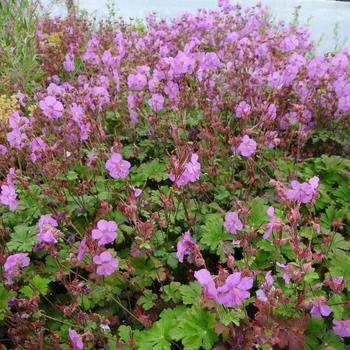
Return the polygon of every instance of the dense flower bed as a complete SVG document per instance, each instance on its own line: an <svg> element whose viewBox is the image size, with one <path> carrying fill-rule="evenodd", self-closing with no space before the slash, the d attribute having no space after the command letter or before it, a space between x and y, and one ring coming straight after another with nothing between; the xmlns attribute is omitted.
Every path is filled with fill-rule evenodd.
<svg viewBox="0 0 350 350"><path fill-rule="evenodd" d="M2 119L0 131L0 167L2 176L0 198L1 263L4 280L0 287L0 334L8 348L41 349L273 349L343 349L350 334L349 289L350 245L346 236L350 227L349 185L350 161L342 156L349 152L350 75L348 51L315 56L306 30L295 25L274 24L264 6L244 9L220 0L218 10L184 15L168 23L150 15L144 24L102 23L96 28L83 18L43 19L37 27L37 49L48 84L29 93L18 92L20 108Z"/></svg>

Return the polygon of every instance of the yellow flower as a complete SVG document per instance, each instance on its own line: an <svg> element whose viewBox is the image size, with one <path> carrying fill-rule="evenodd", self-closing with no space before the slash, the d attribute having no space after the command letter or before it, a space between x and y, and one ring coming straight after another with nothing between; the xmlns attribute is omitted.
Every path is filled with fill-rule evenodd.
<svg viewBox="0 0 350 350"><path fill-rule="evenodd" d="M19 105L17 97L17 95L15 94L10 96L4 95L0 95L0 121L4 123L7 123L9 118L12 113L19 109Z"/></svg>

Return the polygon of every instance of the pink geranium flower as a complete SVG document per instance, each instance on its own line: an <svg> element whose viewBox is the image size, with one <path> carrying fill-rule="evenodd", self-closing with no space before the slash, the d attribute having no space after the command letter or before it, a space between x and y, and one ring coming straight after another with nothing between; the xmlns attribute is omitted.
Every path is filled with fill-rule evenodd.
<svg viewBox="0 0 350 350"><path fill-rule="evenodd" d="M164 102L164 98L163 96L158 94L153 94L151 98L148 103L152 110L157 113L158 112L163 109Z"/></svg>
<svg viewBox="0 0 350 350"><path fill-rule="evenodd" d="M116 232L118 228L118 227L117 223L113 221L100 220L97 224L97 229L92 230L92 238L96 240L98 240L98 244L99 246L107 244L112 242L117 238L117 234Z"/></svg>
<svg viewBox="0 0 350 350"><path fill-rule="evenodd" d="M109 275L113 273L116 269L117 268L119 263L117 259L113 258L109 251L105 251L98 255L94 256L93 261L97 265L96 273L99 275Z"/></svg>
<svg viewBox="0 0 350 350"><path fill-rule="evenodd" d="M81 336L73 329L69 329L69 336L72 343L73 349L74 350L82 350L84 349L84 345L82 341Z"/></svg>
<svg viewBox="0 0 350 350"><path fill-rule="evenodd" d="M122 157L120 153L113 153L112 155L107 161L105 165L107 170L109 171L110 176L116 179L124 178L128 176L131 165L128 161L122 159Z"/></svg>
<svg viewBox="0 0 350 350"><path fill-rule="evenodd" d="M195 244L195 240L191 240L190 233L189 231L185 231L183 235L183 239L178 242L177 245L177 254L176 254L179 261L179 262L183 263L184 257L186 255L190 253L190 251L191 247Z"/></svg>
<svg viewBox="0 0 350 350"><path fill-rule="evenodd" d="M204 295L210 297L220 304L229 307L237 305L241 305L245 299L249 298L250 294L247 290L253 287L253 280L249 277L242 277L240 272L236 272L228 276L224 284L218 287L216 287L213 279L209 271L205 269L200 270L195 272L194 276L202 287L204 288Z"/></svg>
<svg viewBox="0 0 350 350"><path fill-rule="evenodd" d="M227 212L226 216L225 217L224 228L229 232L232 234L235 234L243 228L243 225L238 216L238 213L236 212Z"/></svg>
<svg viewBox="0 0 350 350"><path fill-rule="evenodd" d="M30 261L29 256L28 258L28 253L19 253L8 256L7 258L4 265L4 269L7 279L9 285L13 284L13 278L19 276L20 272L20 269L29 265Z"/></svg>
<svg viewBox="0 0 350 350"><path fill-rule="evenodd" d="M62 117L63 113L63 107L62 103L56 100L56 97L52 96L48 96L39 102L39 106L41 109L44 115L48 117L50 119L58 119Z"/></svg>
<svg viewBox="0 0 350 350"><path fill-rule="evenodd" d="M56 228L58 225L57 221L50 215L49 214L45 215L42 215L39 220L39 228L38 237L37 235L38 242L42 242L52 244L58 243L57 242L56 236L57 232Z"/></svg>
<svg viewBox="0 0 350 350"><path fill-rule="evenodd" d="M257 144L256 143L256 142L247 135L245 135L244 137L243 135L242 141L238 147L238 149L237 149L240 154L245 157L249 157L255 153Z"/></svg>
<svg viewBox="0 0 350 350"><path fill-rule="evenodd" d="M177 180L175 177L174 172L169 173L169 178L172 182L176 180L176 184L179 188L180 187L184 186L191 182L196 182L200 177L201 165L198 161L198 155L196 154L192 154L191 157L190 161L189 161L185 164L183 172L177 178Z"/></svg>
<svg viewBox="0 0 350 350"><path fill-rule="evenodd" d="M8 206L11 211L15 211L17 207L17 197L14 186L10 184L6 184L8 185L2 185L1 187L0 198L0 202L3 204Z"/></svg>
<svg viewBox="0 0 350 350"><path fill-rule="evenodd" d="M350 317L349 319L341 320L333 320L333 332L337 335L341 337L350 337Z"/></svg>
<svg viewBox="0 0 350 350"><path fill-rule="evenodd" d="M297 181L292 181L291 183L291 187L293 188L286 190L286 195L289 200L293 200L298 201L302 203L307 203L314 199L317 193L317 189L319 184L319 179L316 175L315 177L311 178L308 182L300 183Z"/></svg>

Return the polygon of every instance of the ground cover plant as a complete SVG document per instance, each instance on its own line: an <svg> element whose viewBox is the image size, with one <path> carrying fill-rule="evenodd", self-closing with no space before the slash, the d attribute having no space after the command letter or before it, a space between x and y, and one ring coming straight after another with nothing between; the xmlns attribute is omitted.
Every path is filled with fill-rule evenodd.
<svg viewBox="0 0 350 350"><path fill-rule="evenodd" d="M221 0L216 11L187 14L168 22L149 16L143 23L103 22L96 25L81 17L35 19L35 65L39 62L38 74L29 84L27 75L11 77L1 99L0 156L1 185L0 200L0 261L2 280L0 287L0 343L3 349L188 349L344 349L350 336L349 287L350 170L349 149L350 77L348 50L316 56L306 30L296 24L275 23L262 5L247 9ZM9 62L0 60L2 73ZM20 61L25 53L17 52Z"/></svg>

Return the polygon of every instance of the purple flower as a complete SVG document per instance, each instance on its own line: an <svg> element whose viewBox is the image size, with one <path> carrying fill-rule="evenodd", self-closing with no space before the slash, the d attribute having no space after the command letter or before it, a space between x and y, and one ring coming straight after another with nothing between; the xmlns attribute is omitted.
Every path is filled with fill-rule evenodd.
<svg viewBox="0 0 350 350"><path fill-rule="evenodd" d="M326 317L330 315L332 312L332 311L326 304L319 302L314 304L310 311L312 315L317 317L326 316Z"/></svg>
<svg viewBox="0 0 350 350"><path fill-rule="evenodd" d="M244 137L243 135L242 141L238 147L238 149L237 149L240 154L245 157L249 157L255 153L256 149L256 142L247 135L245 135Z"/></svg>
<svg viewBox="0 0 350 350"><path fill-rule="evenodd" d="M180 51L174 59L173 58L172 64L172 68L173 72L177 75L189 73L193 73L195 65L195 61L193 57L192 58L192 54L183 52Z"/></svg>
<svg viewBox="0 0 350 350"><path fill-rule="evenodd" d="M1 144L0 145L0 155L4 155L3 156L7 154L8 150L7 147Z"/></svg>
<svg viewBox="0 0 350 350"><path fill-rule="evenodd" d="M29 256L28 258L28 253L19 253L8 256L7 258L4 265L4 269L7 279L9 285L13 284L13 277L17 277L20 273L20 269L29 265L30 261Z"/></svg>
<svg viewBox="0 0 350 350"><path fill-rule="evenodd" d="M42 138L38 137L37 137L30 143L31 147L31 153L30 158L33 163L35 163L37 159L41 158L48 147L46 143Z"/></svg>
<svg viewBox="0 0 350 350"><path fill-rule="evenodd" d="M107 161L105 165L106 168L109 172L110 176L116 179L124 178L128 176L131 165L128 161L122 159L122 157L120 153L113 153L112 155Z"/></svg>
<svg viewBox="0 0 350 350"><path fill-rule="evenodd" d="M84 258L87 247L87 239L84 237L81 241L78 249L77 260L79 262L81 262Z"/></svg>
<svg viewBox="0 0 350 350"><path fill-rule="evenodd" d="M293 181L291 182L291 186L292 188L287 190L286 192L286 196L289 200L293 200L298 201L302 203L307 203L309 202L315 197L317 188L318 188L319 183L319 179L316 175L315 177L311 178L308 182L300 183L297 181Z"/></svg>
<svg viewBox="0 0 350 350"><path fill-rule="evenodd" d="M134 90L140 90L144 89L147 83L147 78L144 74L138 73L136 74L129 74L128 78L127 80L129 89Z"/></svg>
<svg viewBox="0 0 350 350"><path fill-rule="evenodd" d="M157 113L158 112L163 109L164 101L164 97L161 95L157 94L153 94L151 98L148 103L152 110Z"/></svg>
<svg viewBox="0 0 350 350"><path fill-rule="evenodd" d="M249 277L241 277L241 272L235 272L227 277L225 284L217 288L217 302L220 304L228 307L237 305L241 305L245 299L249 298L250 294L247 290L253 287L253 280Z"/></svg>
<svg viewBox="0 0 350 350"><path fill-rule="evenodd" d="M112 257L112 256L109 251L105 251L98 255L94 256L93 261L98 266L95 272L99 275L109 275L113 273L116 269L118 266L118 260Z"/></svg>
<svg viewBox="0 0 350 350"><path fill-rule="evenodd" d="M69 53L68 52L65 56L65 60L64 60L63 64L65 71L70 72L74 71L75 69L74 59L74 55Z"/></svg>
<svg viewBox="0 0 350 350"><path fill-rule="evenodd" d="M265 232L263 236L263 239L268 239L270 236L273 230L275 222L274 209L274 208L270 206L267 210L267 215L268 215L270 219L270 223L267 226L267 230Z"/></svg>
<svg viewBox="0 0 350 350"><path fill-rule="evenodd" d="M99 246L107 244L112 242L117 238L117 234L116 232L118 228L118 227L117 223L113 221L99 220L97 224L97 229L92 230L92 237L93 239L98 240L98 244Z"/></svg>
<svg viewBox="0 0 350 350"><path fill-rule="evenodd" d="M176 185L180 187L187 185L190 182L194 182L198 180L199 180L201 167L200 163L198 161L198 155L196 154L192 154L191 159L191 160L186 163L184 169L184 170L181 175L180 174L176 180ZM175 176L173 172L169 173L169 177L171 181L175 181Z"/></svg>
<svg viewBox="0 0 350 350"><path fill-rule="evenodd" d="M202 269L196 272L195 271L194 276L197 280L204 290L204 294L206 297L210 297L214 299L216 299L217 292L216 289L215 283L210 273L207 269Z"/></svg>
<svg viewBox="0 0 350 350"><path fill-rule="evenodd" d="M73 349L74 350L82 350L84 349L84 345L82 341L81 336L73 329L69 329L69 336L72 343Z"/></svg>
<svg viewBox="0 0 350 350"><path fill-rule="evenodd" d="M17 197L14 186L10 184L6 184L8 185L3 185L1 186L0 201L3 204L8 206L11 211L15 211L17 207L17 201L16 199Z"/></svg>
<svg viewBox="0 0 350 350"><path fill-rule="evenodd" d="M238 216L238 213L236 212L227 212L225 216L224 228L229 232L232 234L235 234L243 228L243 225Z"/></svg>
<svg viewBox="0 0 350 350"><path fill-rule="evenodd" d="M183 235L183 239L178 242L177 245L177 252L176 254L179 261L179 262L183 263L184 259L184 256L190 253L190 248L195 244L195 240L191 240L190 233L189 231L185 231Z"/></svg>
<svg viewBox="0 0 350 350"><path fill-rule="evenodd" d="M7 141L8 141L10 146L20 150L24 147L24 144L27 139L27 135L23 133L18 129L14 129L14 130L8 133L7 134Z"/></svg>
<svg viewBox="0 0 350 350"><path fill-rule="evenodd" d="M341 320L333 320L333 332L337 335L341 337L350 337L350 317L349 319Z"/></svg>
<svg viewBox="0 0 350 350"><path fill-rule="evenodd" d="M45 215L42 215L39 220L39 232L37 238L38 238L38 242L42 242L46 243L53 244L57 243L56 234L57 234L57 230L56 228L58 225L57 221L49 214Z"/></svg>
<svg viewBox="0 0 350 350"><path fill-rule="evenodd" d="M253 280L249 277L242 277L240 272L236 272L228 276L224 284L216 288L214 281L209 271L205 269L201 269L194 274L195 277L204 290L204 295L210 297L220 304L229 307L237 305L241 305L244 300L250 296L250 294L247 290L253 287Z"/></svg>
<svg viewBox="0 0 350 350"><path fill-rule="evenodd" d="M44 114L46 116L50 119L58 119L62 117L63 111L63 106L61 102L57 101L55 97L53 96L48 96L43 100L39 101L39 106Z"/></svg>
<svg viewBox="0 0 350 350"><path fill-rule="evenodd" d="M138 188L134 188L134 194L136 198L140 196L143 192L143 190Z"/></svg>
<svg viewBox="0 0 350 350"><path fill-rule="evenodd" d="M237 118L241 118L249 115L251 109L250 105L245 102L246 101L241 101L238 105L235 110L235 115L236 113Z"/></svg>

